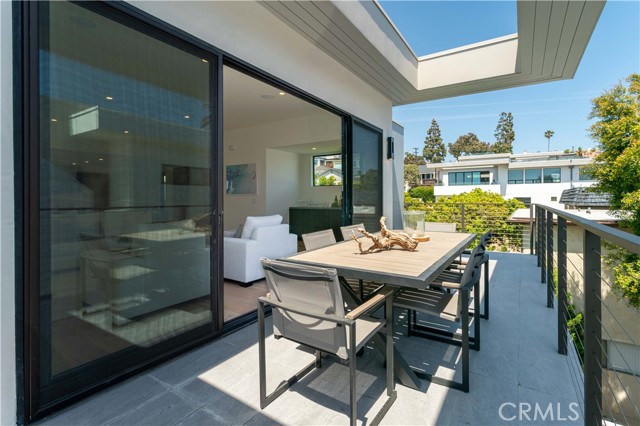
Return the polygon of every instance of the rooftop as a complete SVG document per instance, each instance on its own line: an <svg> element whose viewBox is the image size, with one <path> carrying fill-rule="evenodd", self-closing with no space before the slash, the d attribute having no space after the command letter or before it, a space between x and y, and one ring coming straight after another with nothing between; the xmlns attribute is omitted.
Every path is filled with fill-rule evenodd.
<svg viewBox="0 0 640 426"><path fill-rule="evenodd" d="M313 371L265 409L260 411L258 397L258 369L257 324L252 325L190 352L176 359L115 386L41 421L40 425L116 425L275 424L348 424L348 369L328 357L322 369ZM482 346L479 352L471 351L470 370L470 393L465 393L424 381L417 391L396 383L398 398L381 424L411 424L488 425L505 424L517 414L518 403L539 404L544 410L553 402L554 412L573 419L570 403L582 403L574 387L575 373L570 365L578 365L572 352L566 357L557 353L555 309L546 308L546 286L541 284L535 256L520 254L491 252L491 316L489 321L482 320ZM457 348L429 340L406 336L404 313L396 312L396 346L412 366L442 375L462 373L449 369L459 353ZM359 406L358 421L369 423L386 398L384 374L381 355L369 350L358 361ZM277 341L269 337L267 343L267 379L269 390L313 359L312 354L283 339ZM544 424L538 418L535 424ZM583 424L580 418L574 424Z"/></svg>

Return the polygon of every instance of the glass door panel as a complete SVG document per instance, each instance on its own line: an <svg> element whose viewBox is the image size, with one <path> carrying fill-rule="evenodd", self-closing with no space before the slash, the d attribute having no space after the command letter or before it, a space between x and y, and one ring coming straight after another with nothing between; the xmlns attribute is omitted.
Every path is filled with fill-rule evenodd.
<svg viewBox="0 0 640 426"><path fill-rule="evenodd" d="M371 232L380 230L379 220L382 214L382 132L354 120L352 126L351 157L351 190L352 224L364 223L365 229Z"/></svg>
<svg viewBox="0 0 640 426"><path fill-rule="evenodd" d="M213 262L212 244L217 229L210 213L216 211L215 201L214 114L217 59L172 39L154 37L154 32L101 5L85 7L66 1L39 4L39 198L38 215L39 231L38 366L40 391L49 390L40 400L45 403L101 381L186 343L180 336L208 336L220 329L215 312L217 302L212 292Z"/></svg>

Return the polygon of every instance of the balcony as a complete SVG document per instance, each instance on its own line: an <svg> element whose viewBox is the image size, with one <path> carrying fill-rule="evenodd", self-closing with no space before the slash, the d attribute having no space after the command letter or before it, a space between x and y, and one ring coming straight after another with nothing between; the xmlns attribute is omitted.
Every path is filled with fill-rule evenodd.
<svg viewBox="0 0 640 426"><path fill-rule="evenodd" d="M566 356L558 353L557 311L547 307L547 286L540 283L540 274L535 255L492 252L490 261L491 311L490 321L482 320L482 346L479 352L471 351L470 368L470 392L466 393L423 381L417 391L397 383L398 398L383 420L382 424L447 424L451 425L542 424L583 424L582 374L572 344ZM259 409L257 324L245 328L108 389L41 421L41 425L133 425L144 424L165 425L216 424L348 424L348 369L328 358L322 369L312 372L264 410ZM441 375L461 375L460 371L449 368L460 352L457 348L429 340L406 336L403 311L396 313L396 346L412 366ZM383 360L377 352L367 351L358 361L358 421L370 422L385 399ZM295 344L269 338L267 345L267 374L269 390L308 363L314 354L297 350Z"/></svg>

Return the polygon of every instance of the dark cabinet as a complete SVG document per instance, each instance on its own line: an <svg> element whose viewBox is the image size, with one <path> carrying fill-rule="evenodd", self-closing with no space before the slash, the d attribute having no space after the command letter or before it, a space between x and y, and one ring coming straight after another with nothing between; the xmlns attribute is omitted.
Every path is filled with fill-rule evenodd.
<svg viewBox="0 0 640 426"><path fill-rule="evenodd" d="M300 240L302 234L318 231L331 228L333 230L337 240L342 240L340 229L342 225L342 210L338 208L308 207L289 207L289 218L290 232L296 234Z"/></svg>

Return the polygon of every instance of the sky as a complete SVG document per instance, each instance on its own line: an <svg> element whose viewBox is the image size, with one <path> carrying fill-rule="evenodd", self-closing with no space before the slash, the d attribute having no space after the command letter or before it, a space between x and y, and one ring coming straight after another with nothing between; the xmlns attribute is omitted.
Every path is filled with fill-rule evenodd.
<svg viewBox="0 0 640 426"><path fill-rule="evenodd" d="M550 144L551 150L596 148L596 143L588 137L588 129L593 121L588 119L592 100L631 74L640 72L640 0L608 0L573 79L400 106L393 109L393 120L404 126L405 152L422 152L427 131L433 118L438 122L445 144L452 143L460 136L473 131L482 141L495 142L494 132L501 112L512 112L514 119L515 140L513 146L513 153L547 151L547 140L544 136L546 129L555 131ZM393 0L380 3L416 54L420 56L517 32L516 1L415 1Z"/></svg>

